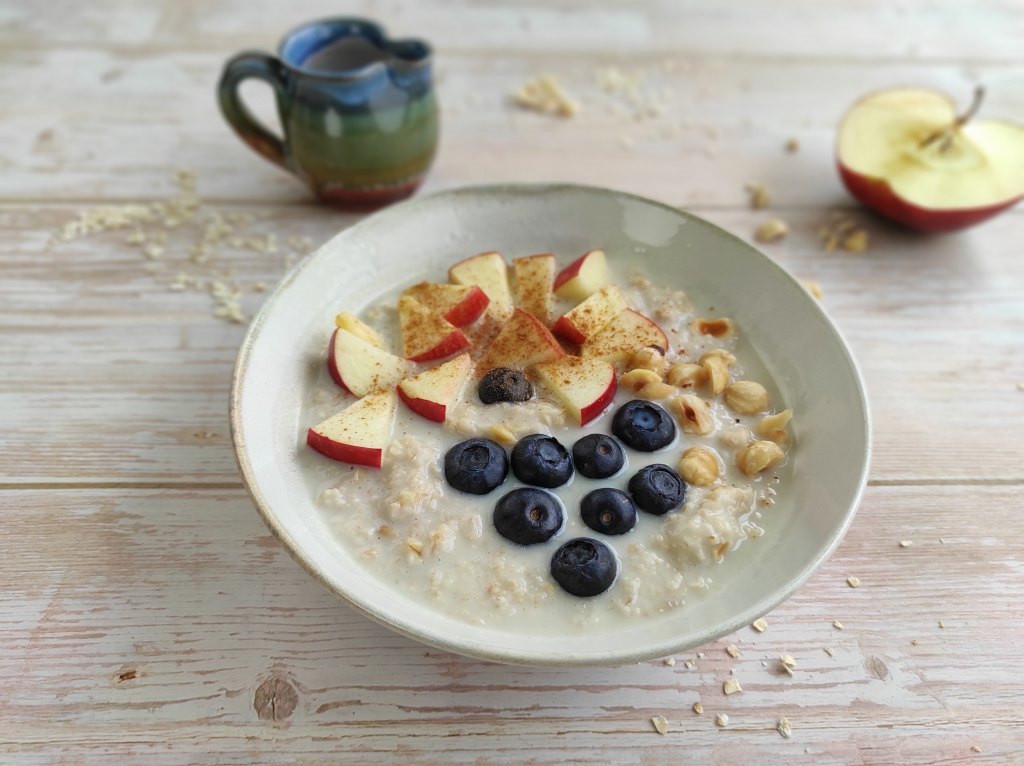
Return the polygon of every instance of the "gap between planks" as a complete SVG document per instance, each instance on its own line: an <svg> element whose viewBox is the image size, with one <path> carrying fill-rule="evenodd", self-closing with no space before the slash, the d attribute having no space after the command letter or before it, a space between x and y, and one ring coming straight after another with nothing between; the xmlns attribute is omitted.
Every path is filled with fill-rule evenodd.
<svg viewBox="0 0 1024 766"><path fill-rule="evenodd" d="M241 490L246 488L242 482L218 481L59 481L57 482L0 482L0 491L49 490L105 490L116 489L139 490ZM955 487L984 486L988 487L1001 486L1013 487L1024 486L1024 478L950 478L948 479L872 479L867 482L867 487L925 487L932 486Z"/></svg>

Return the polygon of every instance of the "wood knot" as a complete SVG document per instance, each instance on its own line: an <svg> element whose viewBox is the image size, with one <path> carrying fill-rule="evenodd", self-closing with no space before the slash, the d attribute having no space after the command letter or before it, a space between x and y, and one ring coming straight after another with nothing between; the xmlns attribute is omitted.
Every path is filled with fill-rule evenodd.
<svg viewBox="0 0 1024 766"><path fill-rule="evenodd" d="M298 704L298 694L293 685L285 678L281 676L272 676L257 687L254 697L254 708L260 720L279 721L284 720L291 716Z"/></svg>
<svg viewBox="0 0 1024 766"><path fill-rule="evenodd" d="M876 656L870 656L865 663L865 668L870 675L879 680L884 681L889 675L889 669L882 659Z"/></svg>

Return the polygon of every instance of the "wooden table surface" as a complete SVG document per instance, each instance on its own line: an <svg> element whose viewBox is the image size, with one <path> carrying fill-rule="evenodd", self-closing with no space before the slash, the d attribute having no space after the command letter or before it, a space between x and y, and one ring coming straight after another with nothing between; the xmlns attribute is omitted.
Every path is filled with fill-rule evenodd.
<svg viewBox="0 0 1024 766"><path fill-rule="evenodd" d="M975 82L988 86L987 114L1024 118L1024 3L835 1L561 2L367 0L363 2L6 2L0 5L0 403L0 762L15 764L565 763L1024 764L1024 448L1024 206L964 234L919 238L857 210L836 180L831 149L837 119L853 100L870 89L910 82L942 87L965 101ZM240 485L225 412L232 363L245 326L215 318L209 289L175 289L178 273L211 275L238 286L249 315L293 258L359 219L312 206L299 185L238 143L215 109L214 86L223 60L242 48L270 48L286 29L308 18L346 12L379 18L394 32L433 40L445 123L441 150L427 189L497 181L567 180L622 188L686 207L745 237L769 215L788 221L792 234L767 251L797 276L821 283L824 304L849 339L867 377L876 434L871 480L853 527L832 559L756 633L748 628L676 660L604 669L540 670L499 666L427 649L360 617L306 576L267 532ZM186 249L201 234L194 221L156 238L164 222L114 231L55 238L83 210L173 198L177 169L193 171L204 210L228 215L240 237L197 266ZM506 96L528 78L549 71L585 106L573 120L512 109ZM864 224L872 243L865 253L824 252L818 230L836 210ZM641 112L594 85L602 67L636 78L645 94ZM773 204L751 211L743 185L751 180L765 183ZM745 691L725 698L721 685L733 670ZM780 653L797 658L792 678L777 667ZM670 731L659 736L649 719L665 715ZM784 715L794 731L787 740L775 728ZM252 89L265 114L268 94Z"/></svg>

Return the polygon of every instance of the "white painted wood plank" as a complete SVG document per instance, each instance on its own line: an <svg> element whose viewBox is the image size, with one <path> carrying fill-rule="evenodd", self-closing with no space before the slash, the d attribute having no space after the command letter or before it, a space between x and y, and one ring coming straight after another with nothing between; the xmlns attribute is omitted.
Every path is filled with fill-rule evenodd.
<svg viewBox="0 0 1024 766"><path fill-rule="evenodd" d="M1009 763L1024 754L1022 687L1017 670L1024 624L1019 610L1009 609L1024 583L1019 557L1021 487L887 487L870 489L856 521L836 555L794 598L767 617L769 628L761 635L748 628L703 648L694 669L655 662L615 668L558 670L503 667L438 652L392 634L354 613L306 576L267 533L242 491L7 491L0 493L6 532L0 539L0 559L20 576L0 593L0 674L5 680L0 750L19 763L51 763L62 757L86 764L101 763L114 752L158 763L288 762L356 756L366 763L432 763L584 761L643 765L684 753L696 760L827 763L960 763L976 744L992 762ZM270 677L282 678L297 696L292 712L279 693L278 721L260 720L254 708L255 690ZM726 699L720 688L732 669L745 690ZM799 662L793 678L780 671L774 659L789 653ZM795 736L786 741L773 729L780 715L791 719ZM656 714L669 718L671 733L660 738L648 720ZM720 731L712 722L717 712L728 712L731 725ZM856 591L845 584L849 574L862 579ZM724 650L732 642L742 654L734 660ZM689 708L700 699L706 712L698 717Z"/></svg>
<svg viewBox="0 0 1024 766"><path fill-rule="evenodd" d="M123 244L124 233L111 233L46 247L50 233L75 214L75 208L58 206L37 210L6 206L0 215L8 235L0 246L0 458L0 482L89 481L238 481L226 423L226 402L233 360L245 328L214 319L209 295L168 290L167 284L188 260L172 238L163 274L151 274L137 248ZM825 291L824 304L853 345L867 380L876 429L873 479L887 481L1023 480L1024 469L1018 425L1024 421L1024 395L1016 385L1024 380L1024 317L1021 312L1024 277L1016 244L1024 231L1024 216L1014 213L961 236L921 239L868 220L874 243L866 254L823 253L816 230L827 214L791 210L785 214L794 230L788 240L767 250L797 276L817 280ZM281 242L297 234L319 243L356 218L298 206L279 209L252 231L276 231ZM243 285L265 280L271 286L284 270L284 251L272 255L238 251L217 262L244 275ZM749 236L762 212L709 210L707 216L741 236ZM245 307L254 311L264 295L248 293Z"/></svg>
<svg viewBox="0 0 1024 766"><path fill-rule="evenodd" d="M632 53L640 50L676 53L815 58L842 57L868 61L885 58L998 62L1022 57L1018 42L1024 35L1024 21L1014 0L969 4L948 0L908 0L895 4L872 0L839 0L828 3L798 2L764 4L755 0L738 0L725 4L709 0L681 3L670 0L644 0L626 4L612 0L561 0L557 3L456 0L368 0L355 9L340 8L328 0L303 0L283 6L264 0L221 0L201 3L157 2L123 4L113 0L42 5L23 0L6 4L0 19L0 39L13 45L101 45L140 49L212 49L227 53L243 47L273 47L284 32L306 20L352 12L382 21L397 36L423 36L442 50L498 50Z"/></svg>
<svg viewBox="0 0 1024 766"><path fill-rule="evenodd" d="M441 55L438 64L439 93L443 106L442 144L427 188L506 181L564 180L610 186L686 204L744 206L744 184L754 179L770 184L776 205L852 205L834 170L835 127L849 105L868 90L911 82L937 87L965 100L975 82L984 82L990 91L984 113L1008 118L1024 113L1024 64L987 68L942 64L769 61L679 55L671 72L662 71L663 57L643 53L620 57L606 52L570 58L528 53ZM0 127L0 199L154 198L160 181L175 167L201 170L201 192L212 198L288 203L306 200L305 189L287 174L259 158L235 137L218 112L213 92L226 52L108 51L72 48L9 52L0 86L5 118ZM551 71L585 106L578 118L563 120L513 109L507 96L531 77ZM610 65L643 77L646 106L657 106L662 114L637 121L629 114L612 114L612 105L629 106L598 89L595 70ZM268 93L252 85L253 107L273 125L278 121ZM782 147L791 136L800 139L801 152L789 156Z"/></svg>

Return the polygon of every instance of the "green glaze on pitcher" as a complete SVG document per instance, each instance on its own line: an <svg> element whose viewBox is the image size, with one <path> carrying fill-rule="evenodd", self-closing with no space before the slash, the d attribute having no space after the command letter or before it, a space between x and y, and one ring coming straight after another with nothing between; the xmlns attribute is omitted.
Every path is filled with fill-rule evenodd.
<svg viewBox="0 0 1024 766"><path fill-rule="evenodd" d="M389 40L380 26L360 19L328 19L305 25L285 36L276 57L256 52L240 53L226 64L217 90L222 113L240 137L258 153L302 179L321 200L346 209L371 209L411 195L422 182L434 158L438 140L439 116L431 79L431 50L425 42L414 40ZM255 119L239 98L239 84L246 78L259 78L273 86L284 135L281 139Z"/></svg>

